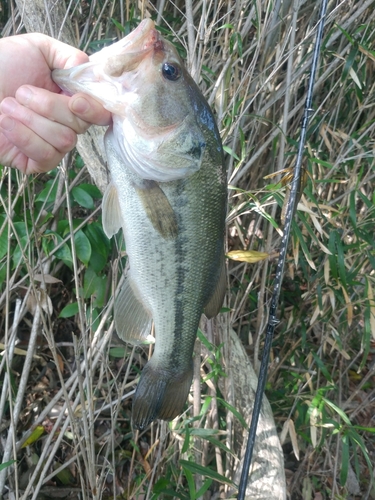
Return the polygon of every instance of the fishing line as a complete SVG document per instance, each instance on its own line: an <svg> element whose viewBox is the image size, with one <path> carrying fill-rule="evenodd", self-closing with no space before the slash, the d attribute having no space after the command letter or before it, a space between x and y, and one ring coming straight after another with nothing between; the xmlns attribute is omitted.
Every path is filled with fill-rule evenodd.
<svg viewBox="0 0 375 500"><path fill-rule="evenodd" d="M274 284L274 288L271 300L269 316L265 337L265 341L259 374L252 417L242 471L240 480L237 500L244 500L256 435L257 426L266 382L270 351L271 350L275 326L279 323L276 315L286 258L286 254L289 240L291 227L296 201L297 193L299 189L301 177L301 168L309 118L312 111L312 100L314 84L321 44L327 6L327 0L322 0L314 49L309 82L302 121L299 145L292 183L290 196L286 210L285 223L276 272Z"/></svg>

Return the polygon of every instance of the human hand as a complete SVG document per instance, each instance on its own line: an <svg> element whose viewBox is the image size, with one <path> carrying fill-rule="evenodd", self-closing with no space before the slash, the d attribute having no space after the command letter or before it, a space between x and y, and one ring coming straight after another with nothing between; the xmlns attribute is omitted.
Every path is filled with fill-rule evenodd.
<svg viewBox="0 0 375 500"><path fill-rule="evenodd" d="M51 78L51 70L58 68L69 68L88 61L88 56L75 48L42 34L27 34L0 39L0 164L17 168L24 173L29 174L48 171L56 167L66 153L75 147L77 135L85 132L91 124L108 125L112 116L94 99L84 94L77 94L71 97L64 95Z"/></svg>

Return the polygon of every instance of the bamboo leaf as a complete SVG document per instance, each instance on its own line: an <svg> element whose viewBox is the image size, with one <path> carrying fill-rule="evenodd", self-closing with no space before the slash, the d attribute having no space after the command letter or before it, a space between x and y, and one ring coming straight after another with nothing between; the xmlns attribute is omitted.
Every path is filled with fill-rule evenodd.
<svg viewBox="0 0 375 500"><path fill-rule="evenodd" d="M336 405L336 404L329 400L323 397L323 401L335 411L342 419L347 425L351 426L351 422L350 420L343 410Z"/></svg>
<svg viewBox="0 0 375 500"><path fill-rule="evenodd" d="M342 436L341 445L341 463L340 478L340 482L342 486L345 486L347 480L349 467L349 442L347 434Z"/></svg>
<svg viewBox="0 0 375 500"><path fill-rule="evenodd" d="M369 322L372 336L375 341L375 304L373 292L371 284L371 280L367 279L367 294L369 305Z"/></svg>
<svg viewBox="0 0 375 500"><path fill-rule="evenodd" d="M180 459L180 464L184 469L185 472L187 470L194 474L198 474L205 477L208 477L223 484L235 485L230 479L207 467L205 467L197 463L184 460Z"/></svg>
<svg viewBox="0 0 375 500"><path fill-rule="evenodd" d="M228 257L233 260L242 262L255 263L262 261L269 257L268 253L249 250L248 251L234 250L236 251L231 251L227 253L227 257Z"/></svg>
<svg viewBox="0 0 375 500"><path fill-rule="evenodd" d="M192 472L189 467L188 467L182 463L186 461L180 460L180 464L182 467L184 471L185 477L186 477L189 489L190 497L191 500L195 500L197 498L196 494L194 478ZM185 462L188 464L191 462Z"/></svg>
<svg viewBox="0 0 375 500"><path fill-rule="evenodd" d="M38 425L33 431L27 440L23 443L22 448L24 448L31 445L35 442L45 433L45 429L42 425Z"/></svg>
<svg viewBox="0 0 375 500"><path fill-rule="evenodd" d="M1 463L0 466L0 471L1 471L7 468L12 465L12 464L16 462L16 460L11 460L5 463Z"/></svg>
<svg viewBox="0 0 375 500"><path fill-rule="evenodd" d="M204 493L208 490L212 483L212 479L208 477L202 486L196 493L196 498L198 499L203 498Z"/></svg>

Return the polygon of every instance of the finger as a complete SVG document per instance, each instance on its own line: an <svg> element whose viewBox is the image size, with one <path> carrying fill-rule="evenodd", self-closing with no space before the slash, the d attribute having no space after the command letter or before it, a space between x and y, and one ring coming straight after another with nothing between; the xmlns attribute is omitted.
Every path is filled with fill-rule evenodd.
<svg viewBox="0 0 375 500"><path fill-rule="evenodd" d="M51 145L61 153L65 154L75 146L77 139L76 133L69 127L57 122L50 120L19 104L15 98L5 98L0 105L0 110L5 114L20 122L33 132L37 136L45 142ZM35 160L35 153L39 150L32 150L34 156L28 155ZM18 136L21 146L23 138ZM38 149L40 146L40 141L38 141ZM32 144L27 144L30 149ZM28 153L21 148L26 155Z"/></svg>
<svg viewBox="0 0 375 500"><path fill-rule="evenodd" d="M83 120L92 124L101 125L109 125L111 122L111 113L105 109L103 107L100 103L93 98L81 93L79 93L70 97L69 104L69 108L75 115Z"/></svg>
<svg viewBox="0 0 375 500"><path fill-rule="evenodd" d="M12 160L17 157L19 161L20 156L16 155L16 151L32 160L32 172L26 165L12 164L26 173L32 173L46 171L56 167L59 162L66 152L71 150L76 145L76 134L70 129L64 126L50 122L43 117L36 115L35 120L33 116L27 125L20 120L15 119L17 112L12 116L0 115L0 129L3 134L14 147L11 154L6 155ZM26 110L29 114L34 114L31 110ZM39 127L44 130L39 131ZM40 134L44 134L43 138Z"/></svg>
<svg viewBox="0 0 375 500"><path fill-rule="evenodd" d="M36 166L36 169L31 166L31 170L29 167L31 160L25 155L15 146L10 142L4 134L0 130L0 144L1 158L2 164L12 168L16 168L24 173L38 173L44 171L43 169ZM9 125L9 121L15 124L14 120L8 117L4 118L0 115L0 123L3 124L5 120Z"/></svg>
<svg viewBox="0 0 375 500"><path fill-rule="evenodd" d="M41 163L30 158L26 155L17 147L10 142L5 135L5 134L0 131L0 145L2 164L12 168L16 168L27 175L32 174L44 173L56 167L64 156L60 154L55 150L50 156L50 158L45 158ZM4 117L0 116L0 124L2 121Z"/></svg>
<svg viewBox="0 0 375 500"><path fill-rule="evenodd" d="M56 94L40 88L24 85L19 88L16 93L16 100L25 107L50 120L64 125L72 129L77 133L84 133L88 128L90 124L76 116L69 108L69 97L62 94Z"/></svg>
<svg viewBox="0 0 375 500"><path fill-rule="evenodd" d="M71 46L42 34L38 33L32 33L27 35L27 38L32 41L33 45L37 46L44 58L47 64L51 70L58 68L69 68L84 63L88 61L88 56L83 52Z"/></svg>

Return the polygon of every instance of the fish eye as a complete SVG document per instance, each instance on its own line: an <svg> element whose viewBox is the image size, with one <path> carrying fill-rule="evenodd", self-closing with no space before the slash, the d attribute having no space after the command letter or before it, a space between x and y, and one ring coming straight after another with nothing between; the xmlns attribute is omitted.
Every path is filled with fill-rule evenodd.
<svg viewBox="0 0 375 500"><path fill-rule="evenodd" d="M162 69L162 73L164 78L171 81L175 81L179 79L181 75L181 71L178 65L172 64L167 62L163 64Z"/></svg>

